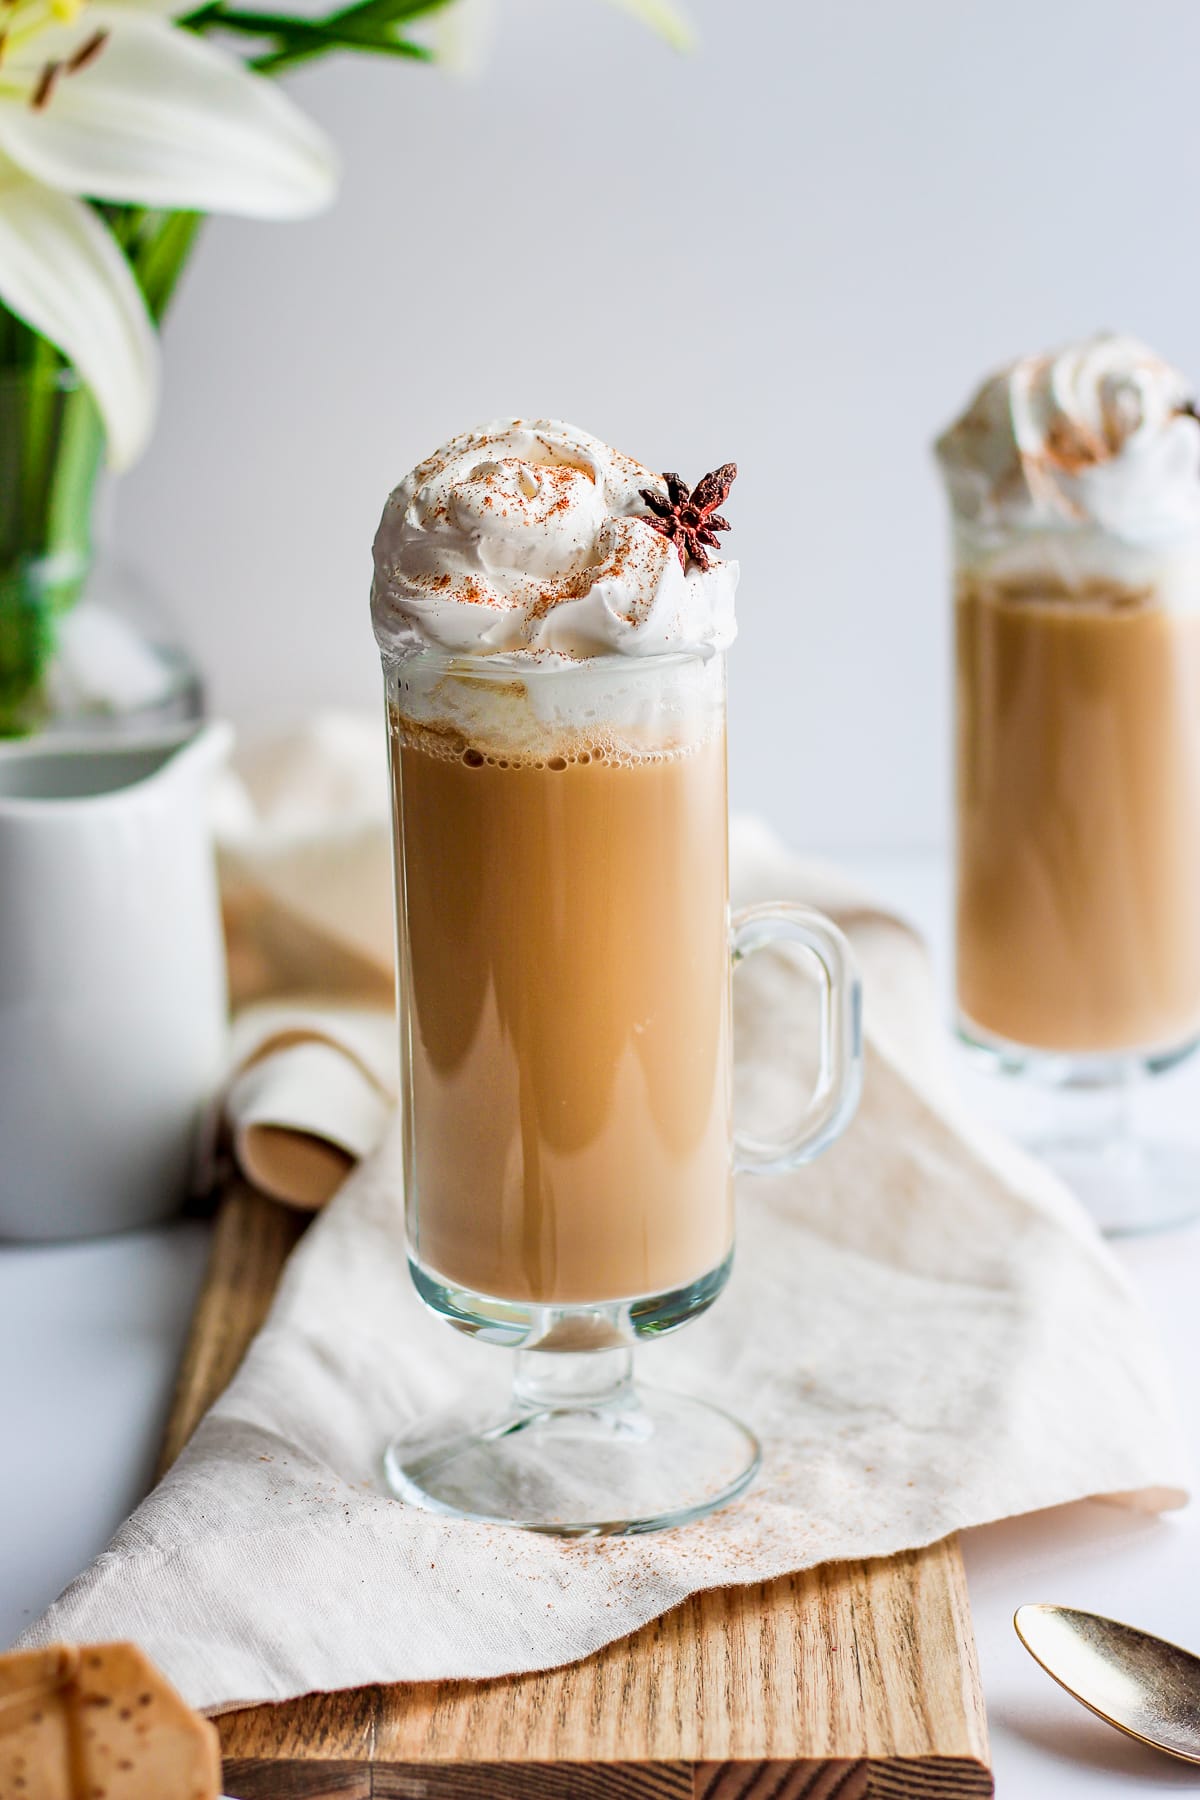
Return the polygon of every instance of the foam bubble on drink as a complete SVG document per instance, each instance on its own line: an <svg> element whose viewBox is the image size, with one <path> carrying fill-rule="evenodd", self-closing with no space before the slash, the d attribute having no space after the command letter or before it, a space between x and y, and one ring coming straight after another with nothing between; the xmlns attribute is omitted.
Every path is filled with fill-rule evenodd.
<svg viewBox="0 0 1200 1800"><path fill-rule="evenodd" d="M592 762L633 764L686 754L708 742L723 729L724 657L594 658L585 661L450 657L434 652L418 651L385 661L388 701L394 729L409 743L439 757L509 766L564 767Z"/></svg>

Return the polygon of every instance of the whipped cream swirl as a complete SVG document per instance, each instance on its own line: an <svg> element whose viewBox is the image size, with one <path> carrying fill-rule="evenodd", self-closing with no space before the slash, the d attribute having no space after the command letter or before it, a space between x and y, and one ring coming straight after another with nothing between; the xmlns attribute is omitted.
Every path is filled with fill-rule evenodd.
<svg viewBox="0 0 1200 1800"><path fill-rule="evenodd" d="M1150 579L1157 560L1200 545L1200 422L1190 409L1195 389L1184 375L1133 338L1104 334L1054 353L1021 358L983 383L963 415L937 440L936 451L953 508L959 560L1001 573L1035 574L1040 567L1070 581Z"/></svg>
<svg viewBox="0 0 1200 1800"><path fill-rule="evenodd" d="M386 651L432 646L456 653L579 660L607 655L712 654L733 642L737 563L712 560L708 570L682 568L675 546L652 527L640 488L666 492L662 477L575 427L556 421L511 420L495 423L455 437L416 467L389 496L374 543L372 614L376 638Z"/></svg>

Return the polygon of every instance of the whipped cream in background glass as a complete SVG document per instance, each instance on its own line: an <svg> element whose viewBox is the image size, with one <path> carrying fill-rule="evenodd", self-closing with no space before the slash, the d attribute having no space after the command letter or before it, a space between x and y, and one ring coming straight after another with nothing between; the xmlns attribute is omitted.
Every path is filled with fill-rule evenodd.
<svg viewBox="0 0 1200 1800"><path fill-rule="evenodd" d="M676 545L655 529L641 489L666 495L664 477L574 426L557 421L503 420L460 434L425 459L391 492L375 540L371 619L384 658L404 664L404 713L532 754L567 747L550 737L563 732L615 731L639 752L652 737L693 740L719 713L722 654L734 640L737 563L711 557L708 570L682 566ZM505 694L494 680L473 687L466 672L475 658L486 658L491 671L513 670L514 688Z"/></svg>
<svg viewBox="0 0 1200 1800"><path fill-rule="evenodd" d="M1065 593L1099 588L1155 589L1159 602L1195 610L1200 601L1200 423L1192 410L1195 388L1184 375L1131 336L1103 334L1052 353L1020 358L985 381L959 419L937 440L936 451L953 512L956 561L960 571L1014 586L1045 581Z"/></svg>

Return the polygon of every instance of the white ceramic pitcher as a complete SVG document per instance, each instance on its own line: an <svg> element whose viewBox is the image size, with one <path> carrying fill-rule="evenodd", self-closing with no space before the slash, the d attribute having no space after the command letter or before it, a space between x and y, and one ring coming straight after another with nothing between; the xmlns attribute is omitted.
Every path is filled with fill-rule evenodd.
<svg viewBox="0 0 1200 1800"><path fill-rule="evenodd" d="M224 1069L227 1009L224 954L207 800L208 779L231 745L230 727L215 723L188 737L106 748L21 744L0 749L0 1237L38 1239L102 1233L148 1224L177 1210L188 1188L198 1120Z"/></svg>

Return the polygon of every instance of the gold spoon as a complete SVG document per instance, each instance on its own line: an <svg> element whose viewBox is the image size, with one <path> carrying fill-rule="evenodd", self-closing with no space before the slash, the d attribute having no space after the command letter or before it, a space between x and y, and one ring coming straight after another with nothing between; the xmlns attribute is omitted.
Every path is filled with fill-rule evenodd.
<svg viewBox="0 0 1200 1800"><path fill-rule="evenodd" d="M1135 1739L1189 1763L1200 1764L1200 1656L1129 1625L1088 1612L1055 1605L1033 1604L1018 1608L1013 1624L1025 1648L1060 1685L1106 1722Z"/></svg>

